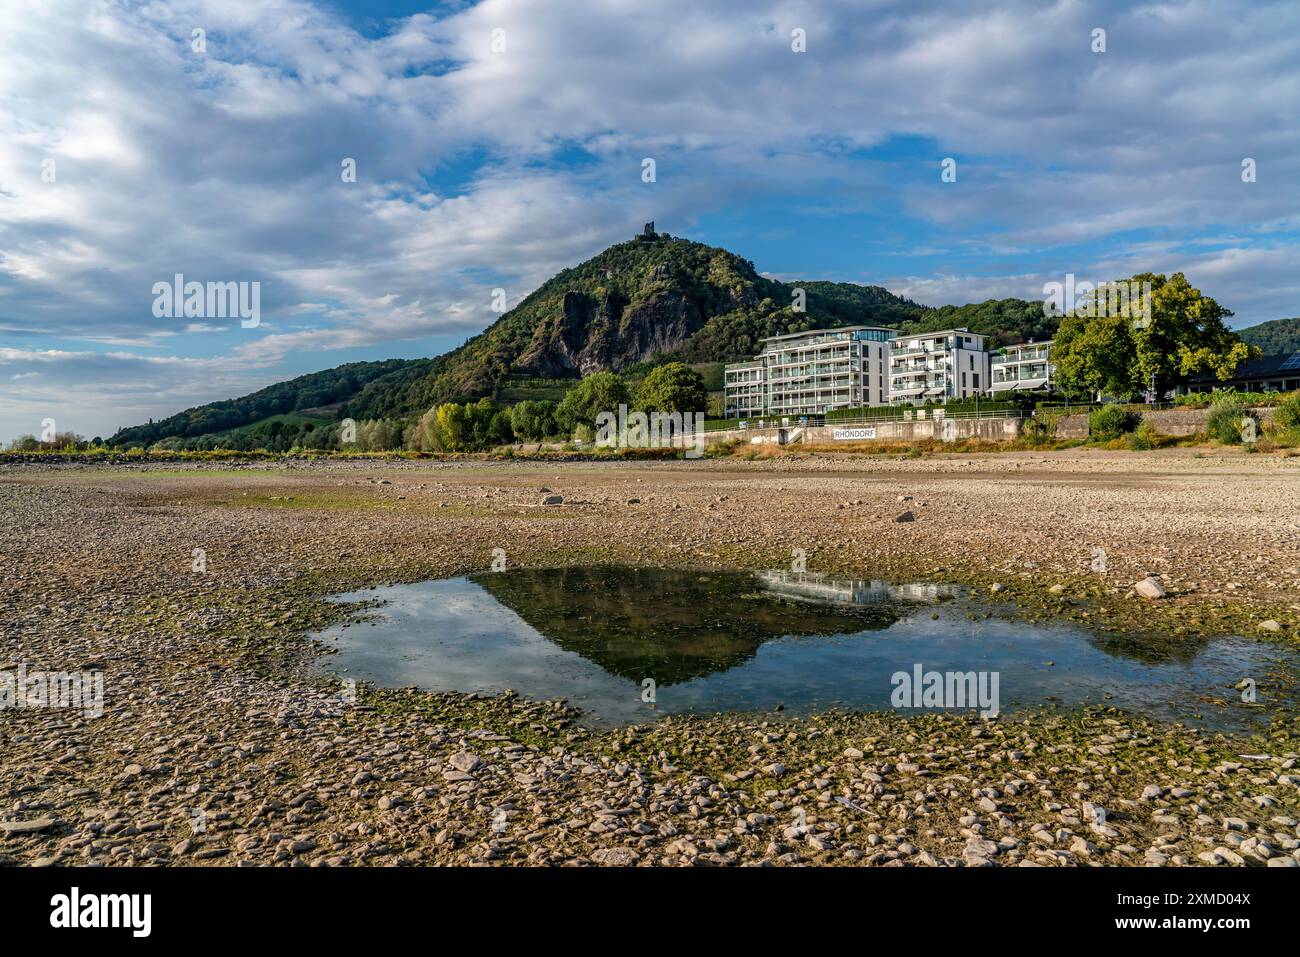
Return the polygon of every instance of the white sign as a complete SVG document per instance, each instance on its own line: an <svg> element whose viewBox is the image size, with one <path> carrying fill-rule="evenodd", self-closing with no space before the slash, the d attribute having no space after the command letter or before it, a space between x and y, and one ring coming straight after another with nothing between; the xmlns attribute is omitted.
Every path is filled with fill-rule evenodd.
<svg viewBox="0 0 1300 957"><path fill-rule="evenodd" d="M876 439L876 427L862 427L860 428L838 428L833 430L833 440L855 440Z"/></svg>

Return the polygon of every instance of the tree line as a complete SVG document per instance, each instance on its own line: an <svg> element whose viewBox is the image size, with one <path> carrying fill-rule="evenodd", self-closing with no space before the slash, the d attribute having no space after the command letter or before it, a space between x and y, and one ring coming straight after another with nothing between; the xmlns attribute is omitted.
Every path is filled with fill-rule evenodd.
<svg viewBox="0 0 1300 957"><path fill-rule="evenodd" d="M143 448L159 451L263 451L277 453L321 451L389 452L394 451L444 452L481 451L517 442L594 440L597 416L605 412L617 414L620 404L643 412L704 412L708 394L702 375L681 362L673 362L651 368L637 384L614 372L597 372L575 383L558 403L550 400L523 400L507 406L486 398L461 403L439 403L417 417L392 417L322 422L278 420L196 436L170 435L123 445L116 435L110 444L120 448ZM25 435L9 445L15 451L80 451L104 445L99 437L90 442L72 433L60 433L47 442Z"/></svg>

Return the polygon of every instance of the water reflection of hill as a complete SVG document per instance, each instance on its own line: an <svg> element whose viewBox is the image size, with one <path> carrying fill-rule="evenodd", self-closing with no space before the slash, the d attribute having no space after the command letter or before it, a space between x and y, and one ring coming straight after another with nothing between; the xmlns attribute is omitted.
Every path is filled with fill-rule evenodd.
<svg viewBox="0 0 1300 957"><path fill-rule="evenodd" d="M550 641L597 664L607 672L638 682L649 676L659 685L679 683L736 667L753 657L761 643L775 637L846 634L887 628L899 619L902 609L893 597L870 588L857 590L863 601L816 605L812 594L800 594L797 585L737 572L702 572L614 567L577 567L546 569L522 569L476 575L472 579Z"/></svg>

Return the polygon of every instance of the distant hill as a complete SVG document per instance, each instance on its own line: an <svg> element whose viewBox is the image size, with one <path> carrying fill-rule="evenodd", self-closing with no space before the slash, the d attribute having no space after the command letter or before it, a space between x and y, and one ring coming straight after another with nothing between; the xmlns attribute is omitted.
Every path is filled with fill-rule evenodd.
<svg viewBox="0 0 1300 957"><path fill-rule="evenodd" d="M1264 355L1270 355L1300 351L1300 317L1268 321L1237 331L1241 339L1248 344L1258 346Z"/></svg>
<svg viewBox="0 0 1300 957"><path fill-rule="evenodd" d="M243 397L215 402L189 409L159 421L122 429L108 440L109 444L121 447L146 446L167 438L190 438L240 429L274 416L334 406L353 398L364 388L390 375L427 367L430 360L391 360L349 363L330 370L308 374L273 385Z"/></svg>
<svg viewBox="0 0 1300 957"><path fill-rule="evenodd" d="M1046 315L1042 302L1037 300L1004 299L960 306L945 306L928 310L918 319L903 323L901 330L908 334L964 327L993 338L989 345L1009 345L1030 341L1044 341L1054 338L1060 319Z"/></svg>
<svg viewBox="0 0 1300 957"><path fill-rule="evenodd" d="M642 234L552 277L482 332L455 350L431 359L350 364L290 380L246 396L190 409L166 419L122 430L109 441L120 446L230 432L280 414L333 405L333 418L402 418L420 414L437 403L489 397L510 403L526 396L554 398L564 393L564 384L601 369L642 374L651 365L674 359L702 366L752 357L763 338L815 328L875 324L914 333L964 325L1003 344L1051 337L1056 329L1039 302L1011 299L937 308L921 305L880 287L820 280L785 282L761 276L751 262L725 250L662 234ZM804 291L804 310L795 312L796 289Z"/></svg>

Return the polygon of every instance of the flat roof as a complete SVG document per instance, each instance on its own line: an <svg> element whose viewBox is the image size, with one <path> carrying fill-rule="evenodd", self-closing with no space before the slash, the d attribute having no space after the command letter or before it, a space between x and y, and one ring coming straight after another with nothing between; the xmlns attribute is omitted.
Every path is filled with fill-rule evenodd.
<svg viewBox="0 0 1300 957"><path fill-rule="evenodd" d="M946 335L959 333L982 338L988 338L989 334L972 333L969 328L963 327L929 332L915 333L897 336L900 339L910 339L930 337L937 337Z"/></svg>
<svg viewBox="0 0 1300 957"><path fill-rule="evenodd" d="M786 334L761 339L760 342L766 342L834 333L857 331L879 331L897 334L897 330L886 327L879 327L863 325L836 327L829 328L808 330L803 332Z"/></svg>

